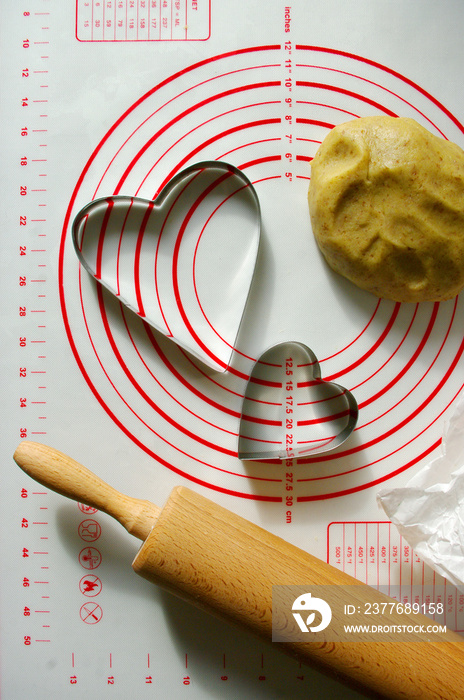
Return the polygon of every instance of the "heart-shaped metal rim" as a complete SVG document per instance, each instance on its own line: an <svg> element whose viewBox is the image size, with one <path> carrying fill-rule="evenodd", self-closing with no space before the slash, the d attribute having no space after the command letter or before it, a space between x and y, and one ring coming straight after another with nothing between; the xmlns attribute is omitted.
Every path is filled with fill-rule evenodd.
<svg viewBox="0 0 464 700"><path fill-rule="evenodd" d="M144 203L153 210L160 211L167 197L183 180L187 180L192 174L204 171L217 171L229 174L240 180L251 195L255 209L256 223L256 242L253 267L239 322L234 325L233 334L233 342L228 343L227 356L225 348L223 356L217 357L206 344L199 341L189 344L170 335L164 334L214 370L222 372L227 370L232 357L234 348L250 291L255 268L261 233L261 211L259 199L253 184L245 174L236 167L223 161L206 160L193 164L175 174L161 190L154 200L135 197L128 195L111 195L93 200L84 206L74 218L71 231L73 245L80 263L90 276L114 295L114 290L104 280L97 277L82 252L79 236L80 229L83 221L91 212L94 208L101 204L129 200ZM158 330L163 333L163 328L145 318L148 323ZM120 298L121 303L138 313L134 307ZM197 334L192 333L192 339Z"/></svg>
<svg viewBox="0 0 464 700"><path fill-rule="evenodd" d="M306 345L298 342L283 342L268 348L254 364L244 395L239 430L238 457L242 460L280 460L316 456L340 446L350 435L356 426L358 415L358 405L352 393L340 385L321 378L320 366L316 356ZM313 391L313 401L301 401L301 394L306 391L308 395ZM310 368L305 381L301 381L302 368ZM328 427L336 428L332 432ZM295 382L299 375L300 382Z"/></svg>

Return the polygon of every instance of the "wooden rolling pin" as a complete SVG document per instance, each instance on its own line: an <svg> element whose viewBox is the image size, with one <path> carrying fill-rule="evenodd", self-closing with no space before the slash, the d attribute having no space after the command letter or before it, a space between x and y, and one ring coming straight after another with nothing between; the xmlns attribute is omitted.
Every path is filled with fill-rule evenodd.
<svg viewBox="0 0 464 700"><path fill-rule="evenodd" d="M48 488L110 514L143 543L133 563L134 570L143 577L197 606L230 622L245 628L264 640L272 641L272 585L312 586L334 584L348 586L354 591L348 598L344 587L343 603L358 606L365 601L393 601L353 578L239 516L184 487L173 488L164 508L160 509L148 501L131 498L121 494L71 458L47 446L25 441L15 450L14 459L27 474ZM464 695L464 641L453 631L437 634L428 642L293 642L273 643L297 659L372 697L393 699L456 700ZM389 616L387 624L431 624L431 619L422 615L402 614L394 620Z"/></svg>

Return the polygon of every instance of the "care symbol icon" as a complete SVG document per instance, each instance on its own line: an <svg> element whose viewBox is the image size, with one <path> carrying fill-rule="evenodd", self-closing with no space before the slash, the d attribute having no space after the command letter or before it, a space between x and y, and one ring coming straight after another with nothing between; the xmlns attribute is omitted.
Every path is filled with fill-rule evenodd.
<svg viewBox="0 0 464 700"><path fill-rule="evenodd" d="M98 509L95 508L79 502L78 505L79 510L82 512L86 514L94 514L98 512Z"/></svg>
<svg viewBox="0 0 464 700"><path fill-rule="evenodd" d="M87 569L91 570L97 568L100 564L102 559L101 554L96 548L90 547L85 547L79 554L79 561L82 566Z"/></svg>
<svg viewBox="0 0 464 700"><path fill-rule="evenodd" d="M94 624L98 623L101 619L103 614L102 608L97 604L92 602L88 602L81 606L80 611L80 616L83 622L87 624Z"/></svg>
<svg viewBox="0 0 464 700"><path fill-rule="evenodd" d="M101 528L100 524L96 521L92 519L87 519L82 521L79 525L78 530L79 536L85 541L89 542L96 541L100 537L101 533Z"/></svg>
<svg viewBox="0 0 464 700"><path fill-rule="evenodd" d="M95 597L101 592L102 588L102 584L101 580L95 574L90 574L83 577L82 578L79 583L79 589L85 596L90 597Z"/></svg>

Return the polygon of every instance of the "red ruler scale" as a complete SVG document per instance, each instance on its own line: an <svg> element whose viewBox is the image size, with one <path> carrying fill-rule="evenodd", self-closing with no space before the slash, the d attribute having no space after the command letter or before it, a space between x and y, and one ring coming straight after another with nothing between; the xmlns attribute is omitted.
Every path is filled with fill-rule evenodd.
<svg viewBox="0 0 464 700"><path fill-rule="evenodd" d="M12 313L11 332L15 355L10 378L13 403L11 432L16 440L29 439L46 442L48 434L49 403L50 233L49 149L53 83L50 55L53 30L53 17L49 2L36 0L22 9L18 7L14 30L15 42L10 54L12 69L8 76L12 87L7 91L11 98L7 162L3 164L9 174L4 190L12 218L11 239L4 243L3 253L10 261ZM53 595L51 582L54 578L49 494L44 489L22 481L11 495L17 507L18 543L21 559L16 582L16 637L10 641L19 647L17 653L26 665L32 649L50 645L53 638Z"/></svg>

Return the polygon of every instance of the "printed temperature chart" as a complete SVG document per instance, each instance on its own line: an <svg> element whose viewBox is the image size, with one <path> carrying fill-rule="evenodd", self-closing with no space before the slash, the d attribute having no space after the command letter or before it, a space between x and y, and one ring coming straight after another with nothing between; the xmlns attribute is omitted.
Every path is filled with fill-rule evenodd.
<svg viewBox="0 0 464 700"><path fill-rule="evenodd" d="M76 17L76 36L81 41L180 41L205 40L209 38L211 22L211 0L77 0Z"/></svg>
<svg viewBox="0 0 464 700"><path fill-rule="evenodd" d="M379 590L404 604L415 602L424 606L427 595L431 597L436 605L442 605L444 609L444 620L448 627L460 632L464 632L464 594L429 567L424 564L390 522L333 522L328 525L328 562L361 581Z"/></svg>
<svg viewBox="0 0 464 700"><path fill-rule="evenodd" d="M2 700L72 698L236 698L362 697L334 681L187 605L136 575L130 566L141 544L104 513L58 495L29 478L13 462L13 452L23 439L49 445L79 461L121 492L163 506L174 486L184 485L404 603L418 600L431 585L451 628L464 633L463 594L421 561L377 506L378 490L402 485L441 453L443 431L464 385L464 302L460 296L442 303L402 304L374 297L329 270L312 236L307 197L313 156L335 124L374 114L412 117L434 134L464 147L464 97L459 89L464 53L461 37L464 8L459 0L394 5L386 0L254 0L27 0L1 9L1 176L3 211L0 268L3 328L0 541L3 563L0 585L0 695ZM147 323L143 314L94 279L80 262L73 244L73 221L89 202L144 201L150 213L160 192L187 167L216 160L240 170L257 195L252 229L240 228L241 235L256 235L259 214L259 246L249 248L257 258L248 290L227 294L234 278L228 246L239 239L232 229L221 230L209 256L204 256L208 227L199 231L187 274L179 275L170 255L157 255L153 287L157 295L162 282L174 290L175 309L195 335L184 300L189 289L210 334L231 356L229 365L208 363L174 341L165 307L157 329ZM238 445L242 402L254 363L271 345L296 342L307 346L318 360L323 381L348 389L360 409L355 430L343 444L322 454L292 456L289 439L287 459L239 460ZM210 310L237 324L235 343L211 321ZM138 297L140 269L131 262L135 282L128 280ZM98 269L104 269L103 244L94 250ZM251 265L242 246L244 269ZM177 242L169 239L177 263Z"/></svg>

